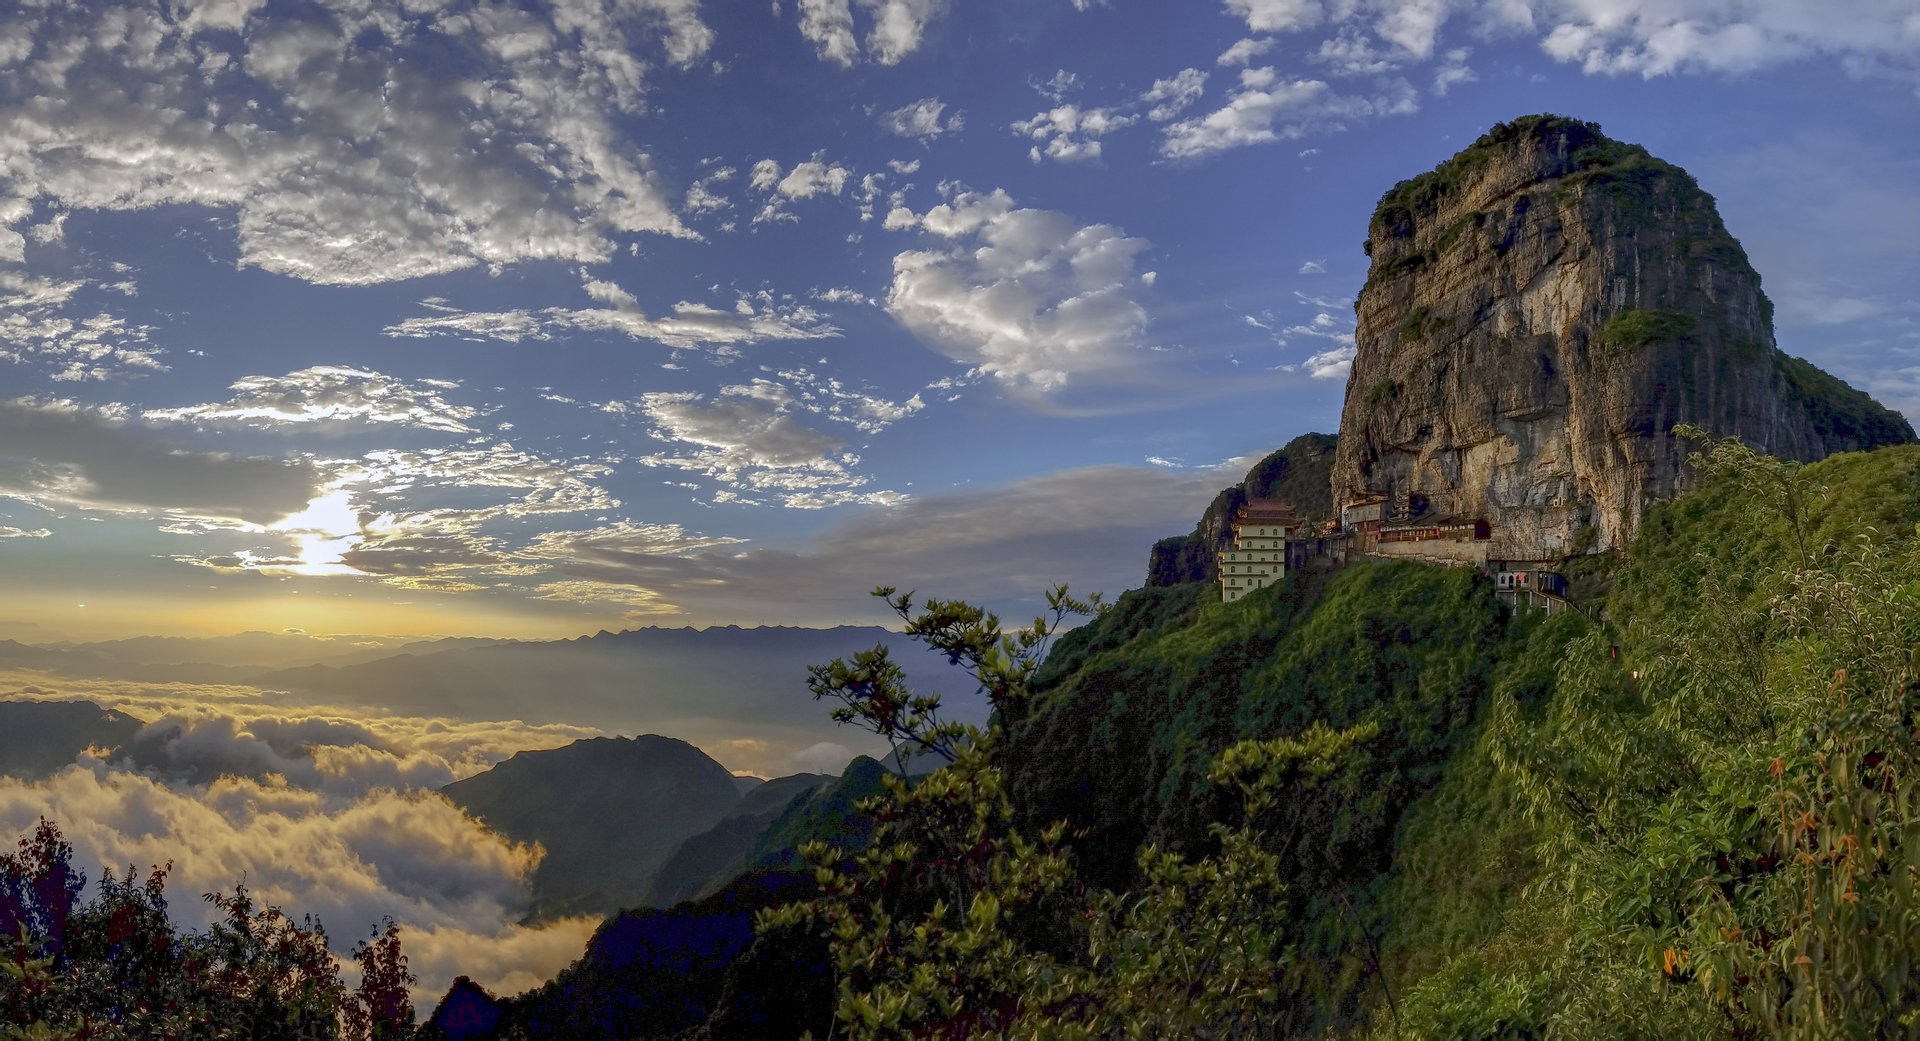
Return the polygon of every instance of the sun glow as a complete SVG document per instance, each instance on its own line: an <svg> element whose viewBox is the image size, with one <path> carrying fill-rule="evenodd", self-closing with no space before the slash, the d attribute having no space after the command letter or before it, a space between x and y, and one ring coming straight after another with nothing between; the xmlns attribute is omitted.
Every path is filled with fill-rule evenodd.
<svg viewBox="0 0 1920 1041"><path fill-rule="evenodd" d="M342 575L360 575L365 573L342 562L343 555L358 545L362 538L360 515L345 490L335 489L312 499L306 508L271 525L268 530L283 533L292 539L297 548L294 554L297 563L279 565L266 570L309 576Z"/></svg>

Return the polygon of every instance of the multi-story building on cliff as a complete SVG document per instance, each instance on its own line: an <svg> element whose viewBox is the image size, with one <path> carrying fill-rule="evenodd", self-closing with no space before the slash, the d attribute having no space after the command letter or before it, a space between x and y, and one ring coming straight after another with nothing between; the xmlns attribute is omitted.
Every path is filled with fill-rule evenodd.
<svg viewBox="0 0 1920 1041"><path fill-rule="evenodd" d="M1235 513L1231 525L1233 548L1219 552L1218 579L1223 602L1233 602L1255 590L1277 583L1287 573L1289 562L1289 543L1301 525L1290 504L1282 499L1250 500Z"/></svg>

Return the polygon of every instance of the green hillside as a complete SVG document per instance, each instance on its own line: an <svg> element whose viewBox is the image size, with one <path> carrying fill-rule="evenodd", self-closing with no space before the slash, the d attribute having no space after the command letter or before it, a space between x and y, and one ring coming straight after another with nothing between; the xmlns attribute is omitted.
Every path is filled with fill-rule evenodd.
<svg viewBox="0 0 1920 1041"><path fill-rule="evenodd" d="M1132 851L1145 843L1205 854L1227 804L1205 781L1209 759L1234 741L1301 733L1311 722L1381 727L1301 809L1299 831L1274 840L1289 882L1292 942L1299 959L1273 1017L1288 1033L1316 1032L1443 1037L1729 1036L1727 1004L1747 1001L1738 1014L1780 1033L1812 1013L1793 1004L1867 995L1906 1014L1920 1008L1907 968L1917 954L1913 868L1898 868L1867 952L1857 930L1827 922L1808 981L1783 983L1756 969L1784 942L1822 927L1817 911L1783 909L1781 891L1790 879L1765 823L1770 763L1783 762L1779 790L1802 784L1806 802L1847 794L1823 774L1868 710L1913 719L1912 654L1920 640L1915 524L1920 518L1920 448L1904 446L1793 467L1724 445L1709 454L1700 492L1654 507L1629 553L1578 562L1587 613L1513 613L1474 571L1367 562L1330 574L1302 574L1231 605L1214 602L1199 585L1131 591L1103 616L1060 639L1025 709L1008 713L1000 759L1022 824L1068 820L1081 873L1106 887L1139 884ZM1911 863L1914 809L1866 820L1878 810L1855 809L1865 828ZM1872 761L1884 771L1912 750L1911 724ZM1868 878L1855 870L1847 913L1863 914ZM1886 774L1887 792L1920 776Z"/></svg>

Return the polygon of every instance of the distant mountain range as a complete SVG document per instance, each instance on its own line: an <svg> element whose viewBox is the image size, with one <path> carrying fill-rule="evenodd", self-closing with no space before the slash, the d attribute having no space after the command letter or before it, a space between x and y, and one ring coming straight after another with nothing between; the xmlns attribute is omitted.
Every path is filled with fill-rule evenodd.
<svg viewBox="0 0 1920 1041"><path fill-rule="evenodd" d="M939 659L897 633L873 626L728 628L650 628L541 642L454 638L381 648L348 646L324 662L282 656L275 665L256 663L275 647L308 647L265 633L213 640L147 638L99 643L38 646L0 640L0 668L34 669L59 677L165 682L242 684L291 693L313 704L374 707L383 712L585 725L616 733L668 732L716 747L726 720L745 719L790 731L804 745L821 741L823 713L805 694L806 667L882 643L892 647L913 682L954 692L953 674ZM949 708L965 708L966 698L949 698Z"/></svg>

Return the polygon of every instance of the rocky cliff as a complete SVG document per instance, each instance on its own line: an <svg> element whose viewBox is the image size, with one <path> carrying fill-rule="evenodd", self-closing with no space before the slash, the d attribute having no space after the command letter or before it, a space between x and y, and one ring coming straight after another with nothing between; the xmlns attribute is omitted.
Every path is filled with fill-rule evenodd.
<svg viewBox="0 0 1920 1041"><path fill-rule="evenodd" d="M1329 478L1336 438L1326 434L1310 433L1301 435L1256 463L1241 482L1221 491L1205 511L1192 533L1160 540L1151 549L1147 584L1154 587L1214 579L1217 574L1217 552L1228 547L1231 517L1250 498L1282 498L1290 502L1302 519L1319 520L1332 518Z"/></svg>
<svg viewBox="0 0 1920 1041"><path fill-rule="evenodd" d="M1593 123L1536 115L1502 124L1442 165L1387 192L1373 215L1366 246L1372 269L1357 302L1357 353L1347 388L1331 487L1336 506L1374 496L1444 514L1492 521L1493 557L1538 557L1619 546L1636 527L1646 504L1681 490L1688 447L1670 433L1679 422L1742 438L1765 452L1797 461L1915 439L1901 416L1774 345L1771 304L1744 252L1722 223L1711 197L1684 171L1635 146L1609 140Z"/></svg>

